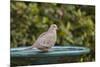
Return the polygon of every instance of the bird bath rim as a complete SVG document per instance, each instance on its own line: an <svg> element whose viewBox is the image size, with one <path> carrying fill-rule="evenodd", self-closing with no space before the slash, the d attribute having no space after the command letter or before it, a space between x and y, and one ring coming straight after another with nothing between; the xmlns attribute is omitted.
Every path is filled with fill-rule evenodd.
<svg viewBox="0 0 100 67"><path fill-rule="evenodd" d="M52 47L48 52L42 52L39 50L35 48L27 50L23 50L30 47L21 47L15 48L11 48L10 53L11 51L11 57L52 57L65 56L76 56L86 54L90 52L90 49L86 47L74 46L56 46Z"/></svg>

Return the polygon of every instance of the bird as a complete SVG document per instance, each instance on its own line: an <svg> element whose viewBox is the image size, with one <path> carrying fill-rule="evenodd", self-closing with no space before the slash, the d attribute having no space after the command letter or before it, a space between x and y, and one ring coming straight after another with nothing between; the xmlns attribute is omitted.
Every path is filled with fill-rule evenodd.
<svg viewBox="0 0 100 67"><path fill-rule="evenodd" d="M53 47L55 45L57 38L57 30L58 28L56 24L51 24L48 30L40 35L37 39L32 46L32 48L36 48L40 50L45 52L49 51L49 49Z"/></svg>

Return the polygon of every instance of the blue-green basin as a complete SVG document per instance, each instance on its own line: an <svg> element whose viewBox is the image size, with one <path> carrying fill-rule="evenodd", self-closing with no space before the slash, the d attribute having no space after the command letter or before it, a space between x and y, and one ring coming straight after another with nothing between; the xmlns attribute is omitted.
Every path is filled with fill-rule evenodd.
<svg viewBox="0 0 100 67"><path fill-rule="evenodd" d="M28 48L30 47L23 47L15 48L11 48L11 52L10 50L11 54L11 57L53 57L66 56L75 56L89 53L90 51L90 49L85 47L73 46L54 46L56 47L52 47L48 52L42 52L39 50L35 48L27 50L23 50Z"/></svg>

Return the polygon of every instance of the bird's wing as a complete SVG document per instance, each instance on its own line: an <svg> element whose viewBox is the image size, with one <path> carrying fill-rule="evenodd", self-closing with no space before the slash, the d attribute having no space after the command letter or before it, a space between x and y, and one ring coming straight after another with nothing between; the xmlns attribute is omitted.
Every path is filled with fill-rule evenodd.
<svg viewBox="0 0 100 67"><path fill-rule="evenodd" d="M35 47L39 48L48 47L48 48L52 45L48 45L52 43L52 41L49 34L48 35L46 31L45 33L41 34L38 38L34 44Z"/></svg>
<svg viewBox="0 0 100 67"><path fill-rule="evenodd" d="M54 36L53 36L49 33L47 32L45 32L41 34L38 38L34 44L35 47L38 48L42 48L47 47L50 48L53 44L54 46L55 41L54 40Z"/></svg>
<svg viewBox="0 0 100 67"><path fill-rule="evenodd" d="M32 46L35 47L41 47L41 45L40 45L43 40L44 40L44 36L46 35L46 32L45 32L40 35Z"/></svg>
<svg viewBox="0 0 100 67"><path fill-rule="evenodd" d="M50 47L53 45L54 45L54 43L53 38L54 40L53 36L50 35L50 34L46 34L42 37L41 38L38 42L39 42L40 46L47 47L49 48Z"/></svg>

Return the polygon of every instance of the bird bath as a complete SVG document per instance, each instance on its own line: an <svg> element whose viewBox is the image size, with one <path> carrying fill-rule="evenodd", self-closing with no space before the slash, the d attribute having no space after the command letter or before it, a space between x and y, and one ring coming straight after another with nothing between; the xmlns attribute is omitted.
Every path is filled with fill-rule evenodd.
<svg viewBox="0 0 100 67"><path fill-rule="evenodd" d="M11 51L11 65L16 66L21 65L19 66L24 65L34 65L49 64L61 63L66 62L67 64L68 60L68 59L71 60L73 59L70 59L68 58L70 57L74 58L81 55L88 54L90 51L90 49L85 47L73 46L54 46L56 47L52 47L48 52L42 52L39 50L35 48L31 49L26 49L27 48L29 47L23 47L15 48L11 48L10 53ZM25 48L26 50L24 50ZM67 57L67 61L66 59Z"/></svg>

